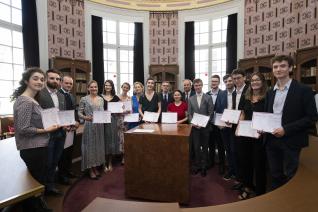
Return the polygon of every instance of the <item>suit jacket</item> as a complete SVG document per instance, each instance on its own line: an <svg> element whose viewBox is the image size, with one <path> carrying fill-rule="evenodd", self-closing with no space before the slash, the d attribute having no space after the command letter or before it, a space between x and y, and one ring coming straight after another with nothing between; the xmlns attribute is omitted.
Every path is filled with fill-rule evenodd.
<svg viewBox="0 0 318 212"><path fill-rule="evenodd" d="M167 108L169 103L173 102L173 98L171 93L168 93L168 101L165 101L163 98L163 93L161 93L163 92L159 93L159 99L161 103L161 112L167 112Z"/></svg>
<svg viewBox="0 0 318 212"><path fill-rule="evenodd" d="M286 98L283 108L282 117L282 126L285 131L285 135L281 139L285 141L287 145L291 148L300 148L308 146L308 134L307 130L317 121L317 111L313 94L312 90L308 87L292 79ZM268 112L273 113L273 106L276 93L277 92L272 89L267 92L265 103L265 111ZM267 134L266 140L276 138L271 134Z"/></svg>
<svg viewBox="0 0 318 212"><path fill-rule="evenodd" d="M200 107L201 108L199 108L197 100L197 95L191 96L188 102L188 114L189 122L191 122L194 113L198 113L203 115L210 116L210 120L212 120L214 107L212 99L209 95L203 93L202 96Z"/></svg>
<svg viewBox="0 0 318 212"><path fill-rule="evenodd" d="M223 110L228 108L228 107L227 90L223 90L225 91L219 91L219 92L215 106L215 112L217 113L221 113L221 114L225 111ZM231 108L234 109L235 109L235 105L233 104L234 102L234 98L236 98L236 95L233 91L232 93L232 103Z"/></svg>
<svg viewBox="0 0 318 212"><path fill-rule="evenodd" d="M182 100L185 101L186 101L185 94L185 92L182 92ZM194 95L195 95L195 91L191 89L190 92L190 97Z"/></svg>
<svg viewBox="0 0 318 212"><path fill-rule="evenodd" d="M75 110L75 120L79 122L79 119L76 107L76 104L74 96L70 93L64 92L64 90L63 89L59 89L59 92L64 95L65 101L65 109L68 110Z"/></svg>
<svg viewBox="0 0 318 212"><path fill-rule="evenodd" d="M222 90L220 89L219 88L216 100L214 104L214 113L218 108L216 107L219 107L218 101L220 101L220 97ZM211 90L206 93L207 94L211 97L213 103L212 94Z"/></svg>
<svg viewBox="0 0 318 212"><path fill-rule="evenodd" d="M238 110L243 110L244 108L244 107L246 100L245 95L248 88L248 84L247 86L246 84L242 92L240 100L238 106ZM237 96L236 90L235 90L232 95L233 109L237 108L236 107L236 94Z"/></svg>

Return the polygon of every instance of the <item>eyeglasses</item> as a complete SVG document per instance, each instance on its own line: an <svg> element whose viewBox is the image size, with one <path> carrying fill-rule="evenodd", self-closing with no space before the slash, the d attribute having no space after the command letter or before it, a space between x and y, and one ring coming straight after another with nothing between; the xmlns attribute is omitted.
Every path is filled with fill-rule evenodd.
<svg viewBox="0 0 318 212"><path fill-rule="evenodd" d="M60 81L62 79L60 78L49 77L50 80L55 80Z"/></svg>

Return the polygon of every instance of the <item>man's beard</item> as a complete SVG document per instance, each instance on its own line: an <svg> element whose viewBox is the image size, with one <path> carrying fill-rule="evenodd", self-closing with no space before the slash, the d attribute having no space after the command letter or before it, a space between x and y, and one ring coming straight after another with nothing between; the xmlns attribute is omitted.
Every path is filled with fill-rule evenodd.
<svg viewBox="0 0 318 212"><path fill-rule="evenodd" d="M52 89L57 89L58 88L58 84L57 83L53 83L47 82L47 86Z"/></svg>

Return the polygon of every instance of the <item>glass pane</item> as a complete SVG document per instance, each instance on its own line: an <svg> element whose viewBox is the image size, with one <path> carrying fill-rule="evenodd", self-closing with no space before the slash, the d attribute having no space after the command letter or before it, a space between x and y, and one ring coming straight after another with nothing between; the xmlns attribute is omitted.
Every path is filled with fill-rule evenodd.
<svg viewBox="0 0 318 212"><path fill-rule="evenodd" d="M135 34L135 24L133 23L129 23L129 34Z"/></svg>
<svg viewBox="0 0 318 212"><path fill-rule="evenodd" d="M129 50L129 62L133 62L134 56L134 52L131 50Z"/></svg>
<svg viewBox="0 0 318 212"><path fill-rule="evenodd" d="M199 72L202 73L208 73L208 62L200 62L200 67Z"/></svg>
<svg viewBox="0 0 318 212"><path fill-rule="evenodd" d="M199 22L195 22L194 25L195 34L199 33L200 31L200 23Z"/></svg>
<svg viewBox="0 0 318 212"><path fill-rule="evenodd" d="M0 45L0 62L3 62L12 63L12 48L5 46Z"/></svg>
<svg viewBox="0 0 318 212"><path fill-rule="evenodd" d="M18 88L20 85L19 86L19 81L13 81L14 85L14 90Z"/></svg>
<svg viewBox="0 0 318 212"><path fill-rule="evenodd" d="M11 81L0 81L0 97L10 97L12 95L13 91L13 82Z"/></svg>
<svg viewBox="0 0 318 212"><path fill-rule="evenodd" d="M13 63L18 64L23 64L24 59L23 56L23 51L22 49L14 48L13 49Z"/></svg>
<svg viewBox="0 0 318 212"><path fill-rule="evenodd" d="M226 59L226 47L222 47L222 59Z"/></svg>
<svg viewBox="0 0 318 212"><path fill-rule="evenodd" d="M9 6L2 4L0 4L0 20L2 20L7 22L11 22L11 11Z"/></svg>
<svg viewBox="0 0 318 212"><path fill-rule="evenodd" d="M207 61L208 59L208 53L209 55L208 50L209 49L203 49L201 50L200 51L200 61Z"/></svg>
<svg viewBox="0 0 318 212"><path fill-rule="evenodd" d="M108 53L107 55L108 50L107 52L108 49L106 48L103 49L103 54L104 60L107 60L108 56L107 57Z"/></svg>
<svg viewBox="0 0 318 212"><path fill-rule="evenodd" d="M195 38L194 36L195 41L195 45L199 45L200 43L200 34L195 34Z"/></svg>
<svg viewBox="0 0 318 212"><path fill-rule="evenodd" d="M129 38L127 34L120 34L120 45L128 45L128 40Z"/></svg>
<svg viewBox="0 0 318 212"><path fill-rule="evenodd" d="M17 31L12 31L13 35L12 33L13 37L13 47L16 47L23 48L23 42L22 33Z"/></svg>
<svg viewBox="0 0 318 212"><path fill-rule="evenodd" d="M20 26L22 26L22 16L21 11L20 9L16 9L12 8L12 23L16 24Z"/></svg>
<svg viewBox="0 0 318 212"><path fill-rule="evenodd" d="M116 92L117 91L116 87L117 89L117 74L115 73L108 73L107 78L108 79L113 81L115 88Z"/></svg>
<svg viewBox="0 0 318 212"><path fill-rule="evenodd" d="M119 29L120 33L124 34L128 34L129 30L129 26L128 23L122 22L120 22L119 25Z"/></svg>
<svg viewBox="0 0 318 212"><path fill-rule="evenodd" d="M214 43L220 43L222 41L221 36L221 34L222 36L221 31L215 31L217 32L213 32L212 35L212 43L216 44Z"/></svg>
<svg viewBox="0 0 318 212"><path fill-rule="evenodd" d="M224 74L226 71L226 60L222 60L221 64L222 63L221 67L222 69L221 70Z"/></svg>
<svg viewBox="0 0 318 212"><path fill-rule="evenodd" d="M200 62L195 62L195 73L198 74L200 69Z"/></svg>
<svg viewBox="0 0 318 212"><path fill-rule="evenodd" d="M220 60L222 57L222 48L213 48L212 51L212 60Z"/></svg>
<svg viewBox="0 0 318 212"><path fill-rule="evenodd" d="M8 29L0 27L0 44L2 44L10 46L12 45L12 40L11 31Z"/></svg>
<svg viewBox="0 0 318 212"><path fill-rule="evenodd" d="M227 29L228 19L227 17L223 18L222 19L222 29Z"/></svg>
<svg viewBox="0 0 318 212"><path fill-rule="evenodd" d="M107 24L106 26L107 22L104 18L102 21L102 31L107 31Z"/></svg>
<svg viewBox="0 0 318 212"><path fill-rule="evenodd" d="M14 65L14 80L20 81L22 78L22 73L24 72L24 68L23 65Z"/></svg>
<svg viewBox="0 0 318 212"><path fill-rule="evenodd" d="M212 61L212 69L213 73L216 72L221 72L222 71L221 60L217 61Z"/></svg>
<svg viewBox="0 0 318 212"><path fill-rule="evenodd" d="M203 21L205 22L200 22L200 33L205 33L209 31L209 22L207 21Z"/></svg>
<svg viewBox="0 0 318 212"><path fill-rule="evenodd" d="M0 63L0 80L12 80L13 78L13 74L12 65L10 64Z"/></svg>
<svg viewBox="0 0 318 212"><path fill-rule="evenodd" d="M215 19L217 20L213 20L212 23L212 29L213 31L217 31L221 30L222 25L221 24L221 19Z"/></svg>
<svg viewBox="0 0 318 212"><path fill-rule="evenodd" d="M203 82L203 84L208 84L208 73L201 73L200 76L200 78Z"/></svg>
<svg viewBox="0 0 318 212"><path fill-rule="evenodd" d="M134 35L129 35L129 40L128 45L130 46L134 46Z"/></svg>
<svg viewBox="0 0 318 212"><path fill-rule="evenodd" d="M120 73L128 73L129 72L128 63L129 62L120 62Z"/></svg>
<svg viewBox="0 0 318 212"><path fill-rule="evenodd" d="M222 42L226 42L227 32L227 30L223 30L222 33Z"/></svg>
<svg viewBox="0 0 318 212"><path fill-rule="evenodd" d="M116 61L117 56L116 55L116 49L107 49L108 53L107 51L107 60L114 61Z"/></svg>
<svg viewBox="0 0 318 212"><path fill-rule="evenodd" d="M109 32L116 32L116 22L114 21L107 20L106 23L106 31Z"/></svg>
<svg viewBox="0 0 318 212"><path fill-rule="evenodd" d="M116 62L109 62L107 63L108 65L108 72L116 73L117 71L117 67Z"/></svg>
<svg viewBox="0 0 318 212"><path fill-rule="evenodd" d="M131 73L132 75L133 71L133 63L131 61L129 64L129 73Z"/></svg>
<svg viewBox="0 0 318 212"><path fill-rule="evenodd" d="M204 45L208 44L209 40L208 35L210 34L206 33L203 33L205 34L200 34L200 45Z"/></svg>
<svg viewBox="0 0 318 212"><path fill-rule="evenodd" d="M120 50L120 61L128 61L129 54L128 50Z"/></svg>
<svg viewBox="0 0 318 212"><path fill-rule="evenodd" d="M11 5L14 7L21 9L21 0L11 0Z"/></svg>
<svg viewBox="0 0 318 212"><path fill-rule="evenodd" d="M4 3L10 5L10 0L0 0L1 3Z"/></svg>
<svg viewBox="0 0 318 212"><path fill-rule="evenodd" d="M107 41L105 41L109 44L116 44L116 33L107 33Z"/></svg>
<svg viewBox="0 0 318 212"><path fill-rule="evenodd" d="M0 98L0 103L1 101L0 108L0 114L13 114L13 102L10 101L10 98Z"/></svg>
<svg viewBox="0 0 318 212"><path fill-rule="evenodd" d="M200 50L195 50L195 61L200 61Z"/></svg>
<svg viewBox="0 0 318 212"><path fill-rule="evenodd" d="M103 43L107 43L107 33L105 32L103 32Z"/></svg>
<svg viewBox="0 0 318 212"><path fill-rule="evenodd" d="M208 92L209 91L208 84L204 84L202 90L204 93Z"/></svg>
<svg viewBox="0 0 318 212"><path fill-rule="evenodd" d="M120 74L120 86L125 82L129 82L129 75L127 74Z"/></svg>
<svg viewBox="0 0 318 212"><path fill-rule="evenodd" d="M104 72L107 73L108 71L108 61L104 61ZM105 74L105 78L106 80L106 76Z"/></svg>

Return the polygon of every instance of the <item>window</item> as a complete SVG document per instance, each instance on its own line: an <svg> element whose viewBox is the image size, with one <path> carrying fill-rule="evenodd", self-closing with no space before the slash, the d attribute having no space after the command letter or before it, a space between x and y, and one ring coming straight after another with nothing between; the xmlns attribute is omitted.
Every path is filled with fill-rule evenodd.
<svg viewBox="0 0 318 212"><path fill-rule="evenodd" d="M210 89L210 80L211 76L216 74L221 77L221 82L220 86L223 90L225 87L222 79L226 72L226 45L227 23L227 16L222 18L206 21L195 22L195 77L202 79L203 83L203 91L206 92Z"/></svg>
<svg viewBox="0 0 318 212"><path fill-rule="evenodd" d="M105 80L109 79L113 81L115 86L116 92L118 95L121 91L120 87L124 82L128 82L132 86L133 84L133 56L134 34L134 23L122 22L104 19L103 22L103 32L104 54L104 72ZM131 89L129 95L133 95L133 90L131 86Z"/></svg>
<svg viewBox="0 0 318 212"><path fill-rule="evenodd" d="M13 113L13 103L9 101L11 96L14 90L18 85L24 70L23 40L22 35L22 19L21 0L0 0L0 113L1 115Z"/></svg>

